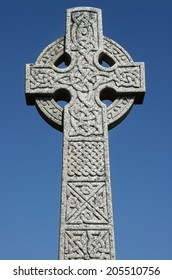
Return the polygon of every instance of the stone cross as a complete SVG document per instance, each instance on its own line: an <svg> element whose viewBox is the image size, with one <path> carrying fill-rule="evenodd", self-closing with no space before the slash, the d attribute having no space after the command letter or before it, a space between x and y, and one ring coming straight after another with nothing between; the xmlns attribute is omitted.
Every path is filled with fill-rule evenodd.
<svg viewBox="0 0 172 280"><path fill-rule="evenodd" d="M136 63L124 49L115 42L103 35L101 9L86 7L67 9L66 26L66 35L50 44L40 55L35 63L26 65L26 100L28 105L35 105L43 118L51 125L64 133L63 154L61 212L59 258L67 260L80 259L86 260L93 259L103 260L115 258L114 233L110 179L108 140L108 130L114 127L124 119L134 104L142 104L145 90L144 71L144 63ZM60 99L68 102L64 109L57 104ZM106 106L102 101L107 99L112 101L111 106ZM66 64L65 68L59 67L62 62Z"/></svg>

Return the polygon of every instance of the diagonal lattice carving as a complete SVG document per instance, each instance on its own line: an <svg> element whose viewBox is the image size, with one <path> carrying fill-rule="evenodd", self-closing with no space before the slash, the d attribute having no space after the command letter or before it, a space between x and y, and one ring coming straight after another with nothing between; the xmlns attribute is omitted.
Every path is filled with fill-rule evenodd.
<svg viewBox="0 0 172 280"><path fill-rule="evenodd" d="M107 204L106 193L106 187L105 182L101 182L91 183L87 182L83 183L83 182L78 183L70 182L67 188L67 198L66 205L67 211L66 218L66 222L72 224L83 224L81 223L90 224L107 224L108 222Z"/></svg>

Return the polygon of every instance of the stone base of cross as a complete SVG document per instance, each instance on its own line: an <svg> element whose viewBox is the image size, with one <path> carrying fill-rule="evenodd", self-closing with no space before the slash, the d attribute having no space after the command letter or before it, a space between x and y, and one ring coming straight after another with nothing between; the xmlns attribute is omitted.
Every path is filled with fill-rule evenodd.
<svg viewBox="0 0 172 280"><path fill-rule="evenodd" d="M102 34L102 23L101 10L94 8L80 7L67 10L66 25L66 35L49 45L40 55L35 63L26 65L26 100L28 105L35 105L43 118L55 128L63 132L64 136L63 151L63 163L61 209L59 258L63 260L81 259L86 260L95 259L102 260L115 258L114 231L112 208L108 143L108 130L120 123L127 115L134 104L142 104L145 91L144 63L136 63L124 49L116 43ZM57 104L60 99L69 102L63 109ZM106 99L111 100L113 104L106 106L102 101ZM61 61L66 64L66 68L60 68ZM105 61L109 67L103 67Z"/></svg>

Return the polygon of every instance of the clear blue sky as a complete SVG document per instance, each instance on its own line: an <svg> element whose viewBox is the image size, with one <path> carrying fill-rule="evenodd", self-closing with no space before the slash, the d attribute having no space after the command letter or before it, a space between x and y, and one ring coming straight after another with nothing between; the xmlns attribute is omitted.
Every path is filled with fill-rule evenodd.
<svg viewBox="0 0 172 280"><path fill-rule="evenodd" d="M147 90L143 106L135 105L129 115L120 125L109 132L110 155L111 161L111 176L115 225L117 259L172 259L172 124L172 66L172 4L171 0L130 0L117 1L113 0L24 0L1 0L0 10L1 58L0 62L1 80L0 86L1 98L0 123L1 121L0 170L0 259L57 259L59 231L61 178L62 134L45 123L39 115L34 106L26 106L24 91L24 64L29 63L34 63L37 57L45 47L56 39L64 35L65 29L65 9L77 6L93 6L102 9L104 34L124 47L136 62L145 62Z"/></svg>

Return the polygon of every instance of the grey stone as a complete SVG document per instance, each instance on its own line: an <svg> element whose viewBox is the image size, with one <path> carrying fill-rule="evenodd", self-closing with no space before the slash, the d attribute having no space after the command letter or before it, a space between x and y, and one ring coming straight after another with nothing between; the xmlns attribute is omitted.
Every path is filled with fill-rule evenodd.
<svg viewBox="0 0 172 280"><path fill-rule="evenodd" d="M35 105L43 118L51 125L64 133L63 152L63 164L61 210L60 241L59 258L67 260L72 259L97 259L115 259L114 231L110 179L108 140L108 130L120 123L127 115L134 104L142 104L145 91L144 63L135 63L127 52L115 42L102 34L102 21L101 10L94 8L80 7L67 10L66 25L66 36L59 39L48 46L40 55L35 63L26 65L26 100L28 105ZM65 100L69 102L63 109L58 105L57 100ZM101 101L107 99L111 100L112 104L108 107ZM61 62L65 62L66 68L58 67ZM110 66L105 68L103 62Z"/></svg>

